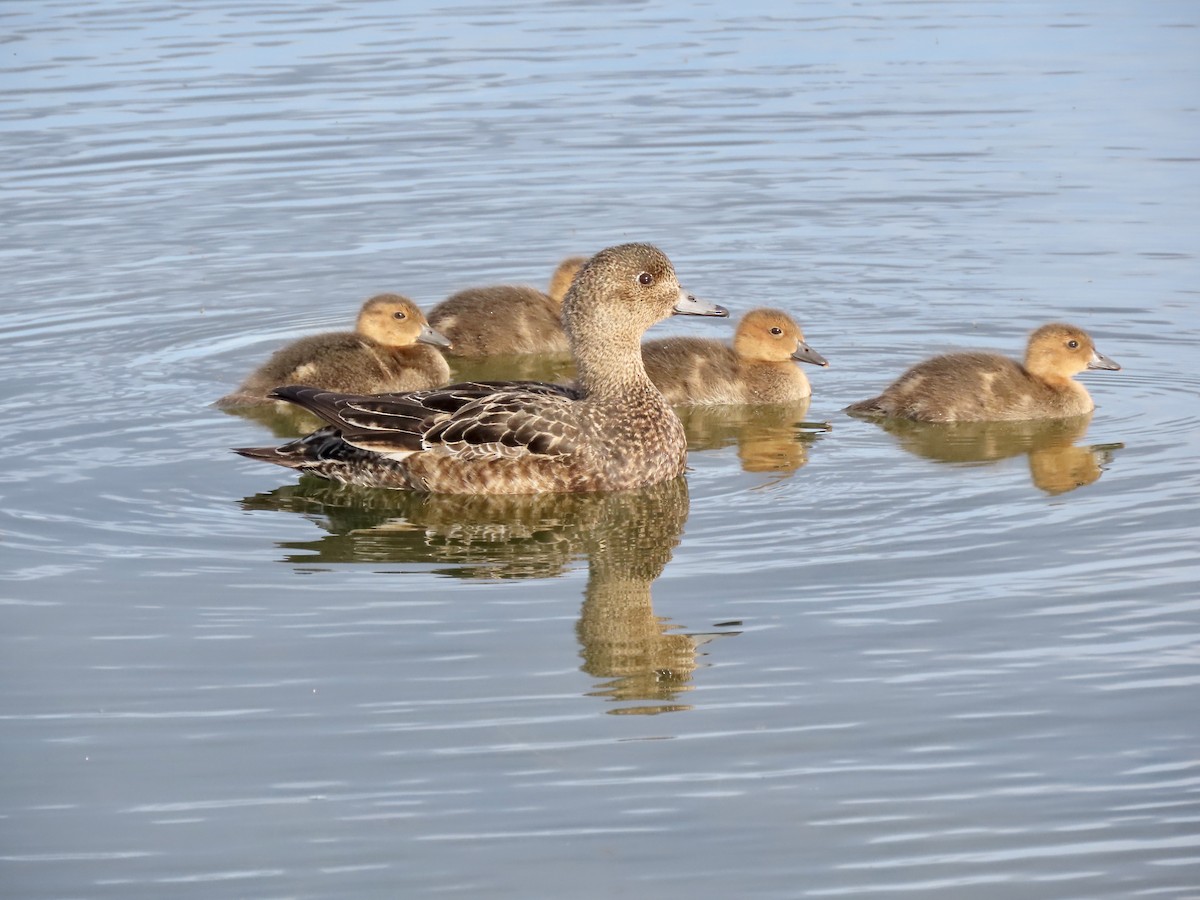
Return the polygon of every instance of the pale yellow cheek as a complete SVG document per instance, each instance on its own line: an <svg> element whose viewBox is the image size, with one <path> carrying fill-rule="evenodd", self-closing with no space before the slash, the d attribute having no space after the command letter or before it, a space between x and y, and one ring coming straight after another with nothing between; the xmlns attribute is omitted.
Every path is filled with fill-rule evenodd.
<svg viewBox="0 0 1200 900"><path fill-rule="evenodd" d="M295 372L295 376L298 381L302 381L315 375L317 370L315 365L311 363L305 363L298 367Z"/></svg>

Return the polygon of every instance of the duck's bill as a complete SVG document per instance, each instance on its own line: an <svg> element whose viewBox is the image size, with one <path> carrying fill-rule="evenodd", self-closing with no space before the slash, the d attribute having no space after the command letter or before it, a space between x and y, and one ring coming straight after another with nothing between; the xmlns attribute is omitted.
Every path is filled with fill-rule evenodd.
<svg viewBox="0 0 1200 900"><path fill-rule="evenodd" d="M1097 352L1093 351L1092 358L1089 360L1087 368L1091 369L1112 370L1120 370L1121 366L1109 358Z"/></svg>
<svg viewBox="0 0 1200 900"><path fill-rule="evenodd" d="M452 348L452 342L445 336L427 324L422 327L416 341L447 349Z"/></svg>
<svg viewBox="0 0 1200 900"><path fill-rule="evenodd" d="M699 299L681 290L679 297L673 309L674 314L720 317L728 317L729 312L726 308L710 302Z"/></svg>
<svg viewBox="0 0 1200 900"><path fill-rule="evenodd" d="M804 342L800 342L797 349L792 355L792 359L824 367L828 367L828 361Z"/></svg>

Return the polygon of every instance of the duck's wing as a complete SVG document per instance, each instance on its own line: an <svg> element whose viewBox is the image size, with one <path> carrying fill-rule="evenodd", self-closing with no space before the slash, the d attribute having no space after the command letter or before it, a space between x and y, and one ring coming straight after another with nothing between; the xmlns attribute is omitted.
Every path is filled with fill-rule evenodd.
<svg viewBox="0 0 1200 900"><path fill-rule="evenodd" d="M577 387L541 382L468 382L420 392L371 395L348 395L302 386L278 387L271 396L297 404L336 427L342 438L353 446L398 458L416 451L440 446L463 458L510 457L526 452L546 456L562 455L571 451L577 431L572 405L580 396Z"/></svg>

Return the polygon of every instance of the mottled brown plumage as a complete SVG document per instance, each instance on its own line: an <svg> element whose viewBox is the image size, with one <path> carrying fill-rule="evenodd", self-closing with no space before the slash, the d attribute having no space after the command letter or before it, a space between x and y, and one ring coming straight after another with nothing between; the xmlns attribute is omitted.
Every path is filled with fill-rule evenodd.
<svg viewBox="0 0 1200 900"><path fill-rule="evenodd" d="M747 312L738 325L732 347L716 339L680 337L649 341L643 344L643 357L649 377L672 405L775 404L794 403L811 396L811 384L795 362L799 360L826 367L827 361L806 344L802 330L787 313L779 309L759 308Z"/></svg>
<svg viewBox="0 0 1200 900"><path fill-rule="evenodd" d="M500 355L566 353L569 349L561 318L563 299L575 275L586 260L573 256L560 264L552 277L548 294L531 287L514 285L500 285L469 288L458 292L433 308L429 318L432 325L447 336L453 344L451 355L467 358L476 358Z"/></svg>
<svg viewBox="0 0 1200 900"><path fill-rule="evenodd" d="M897 417L929 422L997 421L1071 417L1089 414L1095 406L1087 390L1072 377L1088 368L1116 370L1120 366L1096 352L1092 339L1080 328L1056 322L1038 329L1031 334L1023 364L1000 355L982 352L964 352L935 357L913 366L879 396L847 406L848 413L870 417Z"/></svg>
<svg viewBox="0 0 1200 900"><path fill-rule="evenodd" d="M687 442L679 419L647 377L640 355L640 337L649 326L675 312L704 315L728 315L723 309L688 297L680 288L670 261L658 249L642 243L606 249L591 259L576 278L564 302L564 321L578 370L578 387L533 383L474 383L421 392L370 397L334 394L304 387L283 388L273 395L301 405L334 426L279 448L247 448L238 453L347 483L443 493L521 493L625 490L662 482L684 472Z"/></svg>
<svg viewBox="0 0 1200 900"><path fill-rule="evenodd" d="M249 376L237 390L218 400L215 405L225 408L256 405L274 402L268 393L275 387L295 383L302 383L336 391L359 393L420 390L444 384L449 380L449 367L438 348L448 346L445 337L432 329L415 303L408 298L395 294L380 294L365 302L358 316L355 331L319 334L303 338L279 350Z"/></svg>

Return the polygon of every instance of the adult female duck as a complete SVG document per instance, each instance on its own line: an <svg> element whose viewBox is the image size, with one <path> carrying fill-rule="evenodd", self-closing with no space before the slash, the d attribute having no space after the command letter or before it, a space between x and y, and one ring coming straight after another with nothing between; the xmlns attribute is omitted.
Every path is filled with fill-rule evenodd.
<svg viewBox="0 0 1200 900"><path fill-rule="evenodd" d="M407 394L343 395L300 386L280 388L272 395L296 403L327 421L332 426L278 448L243 448L237 453L346 483L441 493L524 493L628 490L666 481L684 472L687 441L681 423L647 375L641 356L640 337L651 325L676 313L727 317L726 309L692 298L681 289L669 259L657 248L644 244L626 244L600 251L581 269L563 303L563 321L579 376L575 387L534 382L469 383Z"/></svg>

